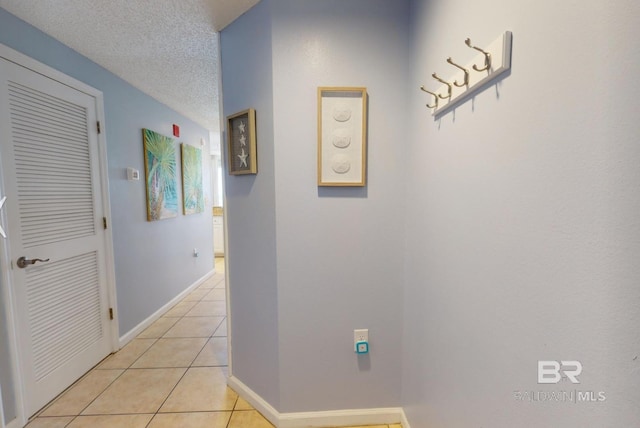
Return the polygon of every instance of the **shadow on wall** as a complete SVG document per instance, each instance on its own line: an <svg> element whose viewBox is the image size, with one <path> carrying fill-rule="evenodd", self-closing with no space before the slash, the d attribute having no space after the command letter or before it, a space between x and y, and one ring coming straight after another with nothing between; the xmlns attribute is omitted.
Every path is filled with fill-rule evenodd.
<svg viewBox="0 0 640 428"><path fill-rule="evenodd" d="M367 186L361 187L332 187L318 186L318 196L321 197L348 198L368 198L368 190Z"/></svg>
<svg viewBox="0 0 640 428"><path fill-rule="evenodd" d="M234 180L233 186L226 186L227 198L231 197L242 196L246 197L250 195L256 181L257 175L247 175L231 176L227 174L226 180Z"/></svg>

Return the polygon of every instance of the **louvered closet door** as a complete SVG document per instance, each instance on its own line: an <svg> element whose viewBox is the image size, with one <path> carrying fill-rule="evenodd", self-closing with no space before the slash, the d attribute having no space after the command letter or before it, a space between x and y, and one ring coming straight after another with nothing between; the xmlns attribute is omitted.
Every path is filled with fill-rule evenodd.
<svg viewBox="0 0 640 428"><path fill-rule="evenodd" d="M105 253L104 231L101 222L102 214L96 124L96 100L90 96L15 64L0 59L0 92L1 158L9 226L8 239L12 264L12 285L17 307L22 372L26 389L26 405L29 415L33 414L111 352L104 259ZM20 258L50 260L19 268L16 261Z"/></svg>

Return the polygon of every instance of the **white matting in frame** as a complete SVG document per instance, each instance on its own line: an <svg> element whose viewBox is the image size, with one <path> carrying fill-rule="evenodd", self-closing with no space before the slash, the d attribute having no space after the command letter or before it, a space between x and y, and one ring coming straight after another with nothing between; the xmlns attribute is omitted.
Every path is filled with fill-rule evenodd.
<svg viewBox="0 0 640 428"><path fill-rule="evenodd" d="M318 87L318 186L365 186L366 182L367 98L366 88L356 87Z"/></svg>

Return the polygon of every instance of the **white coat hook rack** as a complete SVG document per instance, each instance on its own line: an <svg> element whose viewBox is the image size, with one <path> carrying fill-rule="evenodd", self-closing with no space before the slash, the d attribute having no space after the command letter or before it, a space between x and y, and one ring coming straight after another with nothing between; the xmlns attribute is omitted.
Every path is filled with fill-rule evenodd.
<svg viewBox="0 0 640 428"><path fill-rule="evenodd" d="M437 118L470 98L488 83L497 79L511 68L512 33L507 31L486 47L476 47L468 37L464 43L476 53L472 60L463 67L449 57L446 62L461 70L448 79L442 79L434 72L431 77L443 84L432 91L427 91L423 85L420 89L430 94L435 98L434 103L426 106L432 109L432 115ZM445 97L439 94L446 94Z"/></svg>
<svg viewBox="0 0 640 428"><path fill-rule="evenodd" d="M7 197L6 196L1 198L0 201L0 211L2 211L3 206L6 201ZM2 229L2 225L0 222L0 236L1 236L6 239L7 237L7 236L3 228ZM1 217L0 219L1 221Z"/></svg>

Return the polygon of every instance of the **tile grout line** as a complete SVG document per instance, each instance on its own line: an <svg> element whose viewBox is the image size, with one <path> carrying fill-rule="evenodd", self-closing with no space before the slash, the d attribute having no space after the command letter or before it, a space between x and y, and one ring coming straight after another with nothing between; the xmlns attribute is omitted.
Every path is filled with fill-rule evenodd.
<svg viewBox="0 0 640 428"><path fill-rule="evenodd" d="M151 419L148 424L149 424L155 419L163 405L164 405L182 379L183 379L188 371L188 367L184 372L183 374L170 391L162 402L158 407L154 413Z"/></svg>
<svg viewBox="0 0 640 428"><path fill-rule="evenodd" d="M90 403L85 406L78 414L74 416L74 419L69 423L71 423L77 418L82 415L82 411L83 412L101 396L102 396L111 385L118 379L124 375L128 369L123 369L121 373L102 390L94 399L90 401ZM94 370L98 370L95 367L94 369L88 373L90 373Z"/></svg>
<svg viewBox="0 0 640 428"><path fill-rule="evenodd" d="M74 415L50 416L42 416L43 413L51 407L66 394L76 387L92 373L99 369L99 366L105 362L109 357L116 354L117 352L109 355L102 360L80 378L62 392L38 412L31 420L32 421L38 418L55 417L71 417L73 418L65 427L72 423L85 410L113 384L118 379L128 370L126 369L108 369L111 370L122 370L122 372L115 378L86 406L82 408L78 414Z"/></svg>
<svg viewBox="0 0 640 428"><path fill-rule="evenodd" d="M194 362L206 346L211 336L205 341L205 342L200 350L194 357L189 365L186 369L183 374L170 391L154 413L152 417L146 426L147 428L159 413L161 409L175 390L180 382L182 381L188 372L193 366ZM174 325L174 326L178 323L183 319L187 317L186 312ZM164 333L162 337L167 334L167 333L173 326ZM202 301L202 297L200 300L196 300L196 304ZM184 302L186 300L183 300L177 304ZM185 299L188 297L186 295Z"/></svg>
<svg viewBox="0 0 640 428"><path fill-rule="evenodd" d="M229 420L228 420L225 428L229 428L233 415L235 411L235 407L236 407L239 400L239 396L236 392L237 397L232 408L232 410L229 416Z"/></svg>
<svg viewBox="0 0 640 428"><path fill-rule="evenodd" d="M147 427L148 427L156 417L158 415L159 411L166 402L182 379L184 378L190 367L186 367L185 371L175 384L171 390L167 395L160 405L158 407L149 421L146 426ZM181 320L178 320L174 325L178 323ZM184 318L184 315L180 318L180 319ZM166 331L168 332L171 328L170 328ZM178 303L178 304L182 302L183 300L182 301ZM166 332L162 335L166 334Z"/></svg>
<svg viewBox="0 0 640 428"><path fill-rule="evenodd" d="M133 365L155 345L160 339L161 338L148 338L154 340L153 343L130 364L124 369L126 373L126 371L131 369ZM132 341L137 339L137 337L132 340ZM114 354L113 355L117 354L117 352ZM123 347L121 350L124 349Z"/></svg>
<svg viewBox="0 0 640 428"><path fill-rule="evenodd" d="M190 369L194 367L193 364L197 358L202 352L211 339L215 337L227 337L225 336L214 336L215 334L227 318L227 314L221 315L199 315L190 317L187 315L193 308L178 317L165 317L168 318L178 318L178 320L161 335L155 338L140 338L143 339L153 339L153 343L141 354L125 368L100 369L100 366L110 357L121 351L124 347L106 357L102 360L75 382L62 392L34 416L31 421L41 418L70 417L70 421L63 426L67 427L82 416L104 416L127 415L153 415L146 425L147 428L158 414L160 410ZM173 339L164 337L175 325L185 318L196 318L198 317L217 317L221 318L211 335L207 336L192 337L194 338L206 338L206 341L187 367L165 367L168 368L185 368L185 372L176 383L155 412L153 413L131 413L96 415L82 415L82 413L96 401L100 397L120 378L128 371L133 370L152 369L165 369L161 367L137 368L131 367L155 345L163 338L168 339ZM51 416L41 416L46 410L52 406L68 392L91 374L98 370L122 370L122 372L115 378L93 399L75 415ZM203 300L220 283L224 280L224 275L212 288L199 299L190 301L195 301L194 307ZM228 426L240 396L237 396L231 411L221 410L212 412L230 412ZM194 368L203 367L216 367L221 368L228 367L228 362L226 365L216 366L198 366ZM188 301L184 299L174 305L174 307L183 302ZM198 412L173 412L176 413L200 413ZM133 340L140 339L137 335ZM190 337L179 337L182 338L192 338Z"/></svg>

